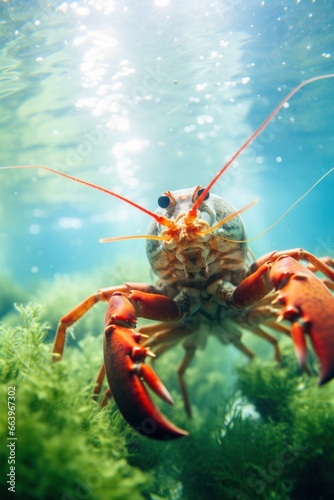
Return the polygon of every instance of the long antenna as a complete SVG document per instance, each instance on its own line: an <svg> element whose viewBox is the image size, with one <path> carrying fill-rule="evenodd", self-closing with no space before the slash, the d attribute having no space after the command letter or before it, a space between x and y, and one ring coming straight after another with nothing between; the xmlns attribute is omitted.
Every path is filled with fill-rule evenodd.
<svg viewBox="0 0 334 500"><path fill-rule="evenodd" d="M32 168L41 169L58 175L82 184L92 188L103 192L129 204L139 210L145 213L156 220L160 224L166 227L174 227L174 223L169 219L163 216L157 214L147 209L125 197L119 194L95 184L88 181L83 180L62 172L42 165L21 165L19 166L11 166L1 167L0 170L11 169L27 169Z"/></svg>
<svg viewBox="0 0 334 500"><path fill-rule="evenodd" d="M302 88L307 85L313 82L325 79L334 78L334 74L328 74L326 75L318 76L307 80L302 82L293 89L288 94L277 106L264 121L255 131L244 143L224 166L217 173L212 180L208 185L203 191L194 204L190 211L191 214L194 218L196 215L197 209L204 200L209 191L218 180L227 170L230 166L235 160L260 134L265 128L268 124L277 114L288 100L297 92Z"/></svg>

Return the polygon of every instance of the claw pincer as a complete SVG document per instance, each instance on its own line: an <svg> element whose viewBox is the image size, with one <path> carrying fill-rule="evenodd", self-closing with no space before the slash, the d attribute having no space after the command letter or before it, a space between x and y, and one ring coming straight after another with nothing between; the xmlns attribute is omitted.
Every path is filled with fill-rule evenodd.
<svg viewBox="0 0 334 500"><path fill-rule="evenodd" d="M153 403L145 387L143 381L162 399L170 404L174 403L168 391L150 366L145 364L145 358L153 353L147 348L139 344L143 335L134 330L137 316L152 318L151 303L153 299L152 295L136 291L126 293L116 293L111 297L106 314L104 344L104 360L109 387L120 411L127 422L140 433L151 438L162 440L168 440L178 438L189 434L173 424L163 416ZM166 314L179 311L168 311L168 307L172 309L174 303L165 297L154 295L154 306L167 306Z"/></svg>
<svg viewBox="0 0 334 500"><path fill-rule="evenodd" d="M306 366L307 351L305 334L309 335L314 349L320 361L321 371L319 384L321 385L331 380L334 376L334 297L325 285L308 269L301 265L294 259L288 256L282 256L273 263L270 274L270 278L273 285L279 292L277 299L284 307L280 318L288 320L292 323L291 334L297 357L302 368Z"/></svg>

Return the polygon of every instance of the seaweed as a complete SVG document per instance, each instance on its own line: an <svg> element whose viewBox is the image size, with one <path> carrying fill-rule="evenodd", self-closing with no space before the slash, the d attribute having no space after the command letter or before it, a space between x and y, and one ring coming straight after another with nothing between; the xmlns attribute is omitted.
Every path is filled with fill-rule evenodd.
<svg viewBox="0 0 334 500"><path fill-rule="evenodd" d="M205 408L197 406L196 396L194 400L195 406L193 423L185 423L191 436L171 446L167 445L163 453L155 450L152 468L155 479L153 490L162 497L178 500L226 499L247 500L255 498L264 499L287 499L306 500L316 498L328 500L334 495L334 479L331 472L334 464L334 449L332 445L334 436L334 388L332 384L319 388L316 377L309 377L299 372L291 345L285 344L282 365L257 359L238 368L237 384L228 395L216 394L216 405ZM151 444L143 441L140 454L136 457L135 464L142 469L141 459L152 450ZM210 379L202 384L210 393ZM177 405L178 420L181 408ZM207 360L207 367L211 360L210 356Z"/></svg>
<svg viewBox="0 0 334 500"><path fill-rule="evenodd" d="M290 343L283 343L283 366L258 358L235 369L230 382L232 363L227 362L234 350L219 348L212 338L205 351L197 353L195 362L186 373L193 404L193 420L186 420L175 374L175 360L181 358L182 348L172 350L160 358L154 367L173 394L175 408L164 407L162 411L179 425L191 431L189 438L168 442L155 442L137 434L126 424L113 403L102 409L91 399L94 382L102 357L102 334L88 332L73 346L68 345L62 363L50 363L51 346L46 340L49 327L43 320L43 309L32 304L17 307L21 318L19 326L2 325L0 332L0 385L1 408L6 408L9 387L16 387L16 429L15 470L17 498L70 499L95 499L200 500L205 498L246 500L255 498L264 499L329 500L334 495L334 479L332 473L334 462L334 386L330 383L319 389L316 377L310 377L299 372ZM0 431L4 442L8 434L8 414L2 411L0 417ZM0 457L7 474L9 450L4 443L0 450ZM1 478L2 499L8 496L7 475Z"/></svg>
<svg viewBox="0 0 334 500"><path fill-rule="evenodd" d="M194 458L188 467L182 471L183 484L188 491L186 498L198 499L207 497L245 500L254 498L267 499L308 499L317 498L326 500L334 497L334 479L331 473L334 463L334 450L332 445L334 436L334 388L330 384L326 387L319 388L316 379L302 375L285 359L283 363L286 367L280 367L273 363L256 360L238 369L238 390L218 408L211 429L207 427L192 437L196 440L196 449L184 451ZM293 360L292 346L283 353Z"/></svg>
<svg viewBox="0 0 334 500"><path fill-rule="evenodd" d="M119 432L119 423L106 411L101 411L91 398L92 388L92 360L88 358L89 350L68 349L65 362L54 364L50 363L50 345L43 342L49 327L39 320L40 308L34 305L18 307L23 323L15 328L2 325L0 343L1 408L7 408L8 388L15 388L15 410L16 426L15 457L15 498L34 499L51 499L56 498L69 499L80 498L143 499L142 493L149 483L148 475L130 466L128 462L125 435ZM7 411L1 411L0 422L1 436L6 440L8 433ZM9 473L8 448L4 444L0 450L2 462L7 465L2 469ZM3 474L1 480L2 499L10 495L7 475Z"/></svg>

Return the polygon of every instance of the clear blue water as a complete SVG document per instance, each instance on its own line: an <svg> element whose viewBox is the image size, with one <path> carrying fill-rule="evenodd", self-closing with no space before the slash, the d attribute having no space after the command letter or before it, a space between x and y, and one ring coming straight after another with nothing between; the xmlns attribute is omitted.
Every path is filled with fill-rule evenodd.
<svg viewBox="0 0 334 500"><path fill-rule="evenodd" d="M43 164L112 189L152 210L162 191L207 184L216 172L291 89L305 79L334 72L333 1L245 1L185 0L85 1L72 3L29 1L2 2L0 8L0 116L1 138L0 165ZM67 273L88 273L102 265L115 267L120 257L145 262L145 242L140 240L103 245L97 240L105 236L145 234L150 217L119 201L61 178L34 170L0 170L0 273L5 273L22 286L37 286L40 280L52 280ZM260 198L259 204L243 215L250 238L264 231L326 171L334 165L334 79L311 84L290 100L289 105L216 185L214 191L240 208L256 197ZM303 247L319 255L334 254L333 217L334 174L331 174L271 231L250 245L257 256L275 249Z"/></svg>

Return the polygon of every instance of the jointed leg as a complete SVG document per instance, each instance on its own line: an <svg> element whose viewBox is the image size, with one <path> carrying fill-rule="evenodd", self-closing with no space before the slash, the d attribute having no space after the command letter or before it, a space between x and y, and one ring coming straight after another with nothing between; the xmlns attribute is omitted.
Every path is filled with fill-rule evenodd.
<svg viewBox="0 0 334 500"><path fill-rule="evenodd" d="M173 326L169 323L164 324L149 325L140 329L140 333L150 332L151 334L150 338L144 342L144 345L154 348L154 352L158 358L160 356L165 352L180 341L183 338L188 336L194 332L185 327L177 327ZM177 371L178 374L179 384L183 400L186 413L189 418L191 418L191 405L184 378L184 375L186 370L194 356L196 349L192 344L191 346L184 346L186 350L185 356Z"/></svg>
<svg viewBox="0 0 334 500"><path fill-rule="evenodd" d="M172 343L177 343L185 337L186 337L192 333L189 329L183 326L177 328L175 325L171 325L171 323L156 323L158 324L145 326L139 329L139 333L144 334L148 334L149 338L142 344L147 347L154 348L158 346L168 345Z"/></svg>
<svg viewBox="0 0 334 500"><path fill-rule="evenodd" d="M239 340L237 340L233 342L233 346L235 347L246 356L248 357L250 361L255 357L255 355L253 351L246 346L238 339Z"/></svg>
<svg viewBox="0 0 334 500"><path fill-rule="evenodd" d="M103 362L97 378L95 387L93 392L94 394L93 398L96 402L98 400L98 396L100 395L104 380L105 376L105 366ZM105 407L110 399L112 398L112 394L110 389L109 386L107 390L106 390L103 398L100 405L101 408Z"/></svg>
<svg viewBox="0 0 334 500"><path fill-rule="evenodd" d="M62 357L66 339L66 335L67 329L80 319L82 316L98 302L101 301L108 302L113 294L117 291L128 291L129 289L127 285L122 285L120 286L101 289L88 297L63 317L61 319L58 325L53 348L52 354L54 362L59 361Z"/></svg>
<svg viewBox="0 0 334 500"><path fill-rule="evenodd" d="M94 394L94 398L95 402L97 400L99 395L100 395L104 380L105 376L105 367L104 362L101 367L97 378L95 387L93 392Z"/></svg>
<svg viewBox="0 0 334 500"><path fill-rule="evenodd" d="M189 397L185 382L184 377L185 372L192 360L195 354L196 350L196 346L185 346L186 352L182 362L177 371L178 375L179 383L182 396L186 413L189 418L191 418L191 406Z"/></svg>
<svg viewBox="0 0 334 500"><path fill-rule="evenodd" d="M281 355L279 347L278 340L277 339L266 332L259 327L257 328L252 328L248 327L252 332L254 334L272 344L274 349L274 353L275 361L278 363L282 362L281 361Z"/></svg>

